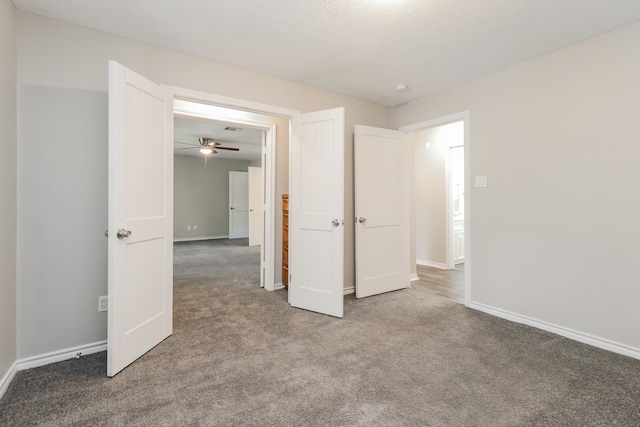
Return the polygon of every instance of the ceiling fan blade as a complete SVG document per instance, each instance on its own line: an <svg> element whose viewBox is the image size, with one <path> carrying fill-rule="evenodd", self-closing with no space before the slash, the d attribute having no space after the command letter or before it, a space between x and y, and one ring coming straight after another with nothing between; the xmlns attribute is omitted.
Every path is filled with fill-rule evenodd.
<svg viewBox="0 0 640 427"><path fill-rule="evenodd" d="M198 149L199 147L194 146L194 147L178 148L177 147L176 151L184 150L187 150Z"/></svg>
<svg viewBox="0 0 640 427"><path fill-rule="evenodd" d="M188 145L192 147L198 147L199 145L191 143L186 143L178 141L174 141L174 143L184 145Z"/></svg>
<svg viewBox="0 0 640 427"><path fill-rule="evenodd" d="M223 150L235 151L239 151L239 149L238 148L224 147L220 146L216 146L216 149Z"/></svg>

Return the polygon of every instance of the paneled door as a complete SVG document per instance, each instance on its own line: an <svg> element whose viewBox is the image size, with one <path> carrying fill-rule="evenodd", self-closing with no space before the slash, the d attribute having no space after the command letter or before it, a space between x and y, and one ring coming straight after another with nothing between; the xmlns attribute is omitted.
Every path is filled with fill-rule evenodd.
<svg viewBox="0 0 640 427"><path fill-rule="evenodd" d="M264 197L263 170L259 167L248 167L248 174L249 206L249 246L262 245L264 224Z"/></svg>
<svg viewBox="0 0 640 427"><path fill-rule="evenodd" d="M109 64L109 138L108 263L108 334L107 375L112 377L167 337L172 333L173 244L173 97L163 88L112 60Z"/></svg>
<svg viewBox="0 0 640 427"><path fill-rule="evenodd" d="M354 152L356 255L356 297L359 298L409 287L409 191L410 185L408 172L409 146L405 134L399 131L356 125L355 129Z"/></svg>
<svg viewBox="0 0 640 427"><path fill-rule="evenodd" d="M240 238L244 238L249 237L249 183L248 172L230 171L229 174L229 239Z"/></svg>
<svg viewBox="0 0 640 427"><path fill-rule="evenodd" d="M289 264L289 297L292 306L338 317L343 317L344 266L344 108L302 114L299 138L292 138L291 155L291 173L289 207L290 211Z"/></svg>

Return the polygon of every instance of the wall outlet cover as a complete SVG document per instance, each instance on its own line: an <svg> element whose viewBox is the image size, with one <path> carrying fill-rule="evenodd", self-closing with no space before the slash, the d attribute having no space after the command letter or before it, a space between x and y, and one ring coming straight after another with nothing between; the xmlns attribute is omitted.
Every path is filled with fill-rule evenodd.
<svg viewBox="0 0 640 427"><path fill-rule="evenodd" d="M98 311L100 312L109 310L108 309L108 297L106 296L100 296L99 299Z"/></svg>

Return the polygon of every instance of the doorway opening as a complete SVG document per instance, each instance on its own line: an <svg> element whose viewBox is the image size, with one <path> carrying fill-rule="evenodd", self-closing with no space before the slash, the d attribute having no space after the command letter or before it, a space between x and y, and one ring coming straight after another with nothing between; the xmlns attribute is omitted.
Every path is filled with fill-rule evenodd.
<svg viewBox="0 0 640 427"><path fill-rule="evenodd" d="M178 117L222 123L229 126L255 130L263 133L261 140L261 150L260 164L263 171L263 181L264 185L263 198L264 215L263 222L263 239L261 247L261 280L266 290L274 290L283 288L281 275L282 255L278 249L282 247L282 217L278 202L281 194L289 192L289 167L288 160L289 142L291 138L292 121L296 119L296 112L269 106L171 87L174 97L174 116Z"/></svg>
<svg viewBox="0 0 640 427"><path fill-rule="evenodd" d="M414 273L413 280L420 280L436 290L438 294L468 305L470 298L470 250L469 201L467 195L469 162L468 111L452 115L406 127L401 129L409 134L410 139L413 143L414 161L414 169L412 221L413 226L412 241L412 268Z"/></svg>
<svg viewBox="0 0 640 427"><path fill-rule="evenodd" d="M233 123L186 117L176 114L174 118L174 234L174 279L187 274L196 266L200 266L199 273L227 275L234 270L244 277L243 281L257 282L264 288L263 247L264 193L262 159L262 146L267 133L260 129L239 127ZM249 173L257 173L258 180L252 180L251 190L257 193L257 197L249 198ZM254 210L260 217L258 222L249 220ZM250 227L255 234L249 239Z"/></svg>

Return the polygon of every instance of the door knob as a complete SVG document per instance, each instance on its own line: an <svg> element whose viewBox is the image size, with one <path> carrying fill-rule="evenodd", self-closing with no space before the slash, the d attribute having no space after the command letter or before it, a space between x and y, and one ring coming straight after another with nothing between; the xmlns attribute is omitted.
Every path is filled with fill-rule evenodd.
<svg viewBox="0 0 640 427"><path fill-rule="evenodd" d="M333 226L335 226L336 227L340 225L340 221L338 219L334 219L332 222Z"/></svg>
<svg viewBox="0 0 640 427"><path fill-rule="evenodd" d="M234 210L234 207L230 207L230 210Z"/></svg>
<svg viewBox="0 0 640 427"><path fill-rule="evenodd" d="M131 232L130 230L126 230L121 228L122 229L118 229L117 233L117 237L118 239L122 239L130 237L132 233Z"/></svg>
<svg viewBox="0 0 640 427"><path fill-rule="evenodd" d="M109 233L107 228L104 233L105 237L109 237Z"/></svg>
<svg viewBox="0 0 640 427"><path fill-rule="evenodd" d="M366 222L366 218L360 217L359 216L358 222L362 224Z"/></svg>

